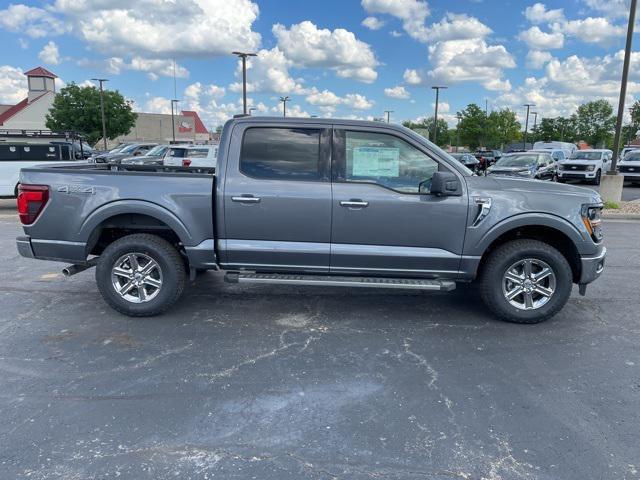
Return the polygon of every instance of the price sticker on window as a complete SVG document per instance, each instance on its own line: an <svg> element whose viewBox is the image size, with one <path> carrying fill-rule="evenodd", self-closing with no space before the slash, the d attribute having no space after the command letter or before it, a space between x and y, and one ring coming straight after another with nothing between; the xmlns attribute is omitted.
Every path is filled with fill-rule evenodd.
<svg viewBox="0 0 640 480"><path fill-rule="evenodd" d="M371 147L358 147L353 149L352 175L366 177L399 177L399 148Z"/></svg>

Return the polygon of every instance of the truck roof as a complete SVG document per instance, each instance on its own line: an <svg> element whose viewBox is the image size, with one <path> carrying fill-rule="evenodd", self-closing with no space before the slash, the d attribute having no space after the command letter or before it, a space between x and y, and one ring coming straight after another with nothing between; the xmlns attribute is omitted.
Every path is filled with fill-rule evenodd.
<svg viewBox="0 0 640 480"><path fill-rule="evenodd" d="M262 123L295 124L306 125L310 124L352 126L374 127L405 131L410 130L399 124L360 120L331 118L289 117L250 116L243 116L229 120L230 123Z"/></svg>

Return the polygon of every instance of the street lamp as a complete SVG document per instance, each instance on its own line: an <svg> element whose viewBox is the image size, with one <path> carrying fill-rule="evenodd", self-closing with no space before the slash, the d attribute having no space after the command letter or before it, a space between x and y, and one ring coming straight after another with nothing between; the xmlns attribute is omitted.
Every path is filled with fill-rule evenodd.
<svg viewBox="0 0 640 480"><path fill-rule="evenodd" d="M462 114L458 113L456 115L457 120L456 129L456 153L458 153L459 149L459 124L462 118Z"/></svg>
<svg viewBox="0 0 640 480"><path fill-rule="evenodd" d="M386 115L386 122L389 123L390 123L390 113L391 113L395 112L390 110L385 110L384 112Z"/></svg>
<svg viewBox="0 0 640 480"><path fill-rule="evenodd" d="M247 115L247 100L246 95L247 91L246 72L246 61L247 57L254 56L258 55L255 53L248 53L235 51L231 53L237 56L242 59L242 64L243 86L243 113Z"/></svg>
<svg viewBox="0 0 640 480"><path fill-rule="evenodd" d="M622 76L618 111L614 142L614 150L611 165L607 175L617 175L616 169L618 160L618 156L620 148L620 140L622 124L624 112L624 106L626 94L631 51L635 18L637 4L637 0L631 0L629 19L626 42Z"/></svg>
<svg viewBox="0 0 640 480"><path fill-rule="evenodd" d="M533 133L533 140L535 143L535 141L537 137L537 119L538 113L536 112L531 112L532 115L534 115L534 124Z"/></svg>
<svg viewBox="0 0 640 480"><path fill-rule="evenodd" d="M535 106L535 104L524 104L523 106L527 107L526 114L525 126L524 139L524 143L523 150L527 151L526 150L527 138L528 128L528 124L530 112L530 108Z"/></svg>
<svg viewBox="0 0 640 480"><path fill-rule="evenodd" d="M172 133L173 141L174 145L176 141L175 130L174 111L174 104L176 104L180 101L176 99L172 99L171 102L171 111L172 129Z"/></svg>
<svg viewBox="0 0 640 480"><path fill-rule="evenodd" d="M108 79L100 78L94 78L90 80L99 82L100 100L101 114L102 128L103 134L104 150L107 151L107 145L106 126L104 106L103 91L103 83L108 81Z"/></svg>
<svg viewBox="0 0 640 480"><path fill-rule="evenodd" d="M434 125L433 142L435 145L437 138L437 127L438 113L439 95L439 91L442 89L446 89L449 87L443 86L432 86L431 88L435 90L436 92L435 110L434 119Z"/></svg>
<svg viewBox="0 0 640 480"><path fill-rule="evenodd" d="M286 117L286 102L291 100L292 99L288 96L282 96L281 95L280 100L283 104L283 117Z"/></svg>

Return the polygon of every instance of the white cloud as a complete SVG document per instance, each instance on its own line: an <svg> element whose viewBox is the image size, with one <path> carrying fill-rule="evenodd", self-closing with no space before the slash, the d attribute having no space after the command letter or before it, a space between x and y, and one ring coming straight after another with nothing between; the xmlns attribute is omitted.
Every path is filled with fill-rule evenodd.
<svg viewBox="0 0 640 480"><path fill-rule="evenodd" d="M368 99L363 95L359 94L348 94L343 97L341 97L326 89L322 91L313 88L310 94L306 97L306 101L312 105L322 107L330 107L332 108L325 110L333 112L337 106L343 105L349 108L364 110L371 108L374 104L374 102Z"/></svg>
<svg viewBox="0 0 640 480"><path fill-rule="evenodd" d="M23 38L19 38L18 41L19 46L23 49L28 49L29 45L29 42Z"/></svg>
<svg viewBox="0 0 640 480"><path fill-rule="evenodd" d="M402 36L402 33L395 30L393 30L389 32L390 35L395 38L398 38Z"/></svg>
<svg viewBox="0 0 640 480"><path fill-rule="evenodd" d="M33 7L22 4L12 4L7 8L0 11L0 27L11 32L18 32L33 38L39 38L54 34L62 34L68 30L68 26L63 22L46 10L38 7Z"/></svg>
<svg viewBox="0 0 640 480"><path fill-rule="evenodd" d="M483 38L492 33L492 30L477 19L464 14L457 14L447 13L445 17L439 22L433 24L427 28L426 36L426 40L430 42L478 38Z"/></svg>
<svg viewBox="0 0 640 480"><path fill-rule="evenodd" d="M54 65L58 65L61 61L58 47L55 42L49 41L38 54L38 58L47 64Z"/></svg>
<svg viewBox="0 0 640 480"><path fill-rule="evenodd" d="M390 98L403 99L407 99L411 97L409 93L404 86L394 86L396 87L384 88L384 95Z"/></svg>
<svg viewBox="0 0 640 480"><path fill-rule="evenodd" d="M630 10L630 0L584 0L584 3L591 9L611 18L627 18Z"/></svg>
<svg viewBox="0 0 640 480"><path fill-rule="evenodd" d="M410 37L422 42L427 42L427 30L425 26L425 21L430 12L426 1L416 0L362 0L361 3L366 12L370 14L387 14L395 17L399 19L403 22L403 28Z"/></svg>
<svg viewBox="0 0 640 480"><path fill-rule="evenodd" d="M384 26L385 22L377 18L378 17L369 16L364 19L361 23L362 25L371 30L378 30Z"/></svg>
<svg viewBox="0 0 640 480"><path fill-rule="evenodd" d="M157 97L152 97L148 100L146 102L144 106L144 112L148 113L152 113L171 114L171 100L167 98L156 96Z"/></svg>
<svg viewBox="0 0 640 480"><path fill-rule="evenodd" d="M310 117L310 114L301 108L299 105L295 104L288 103L286 109L287 117ZM283 107L282 103L279 103L279 105L272 106L270 110L274 115L281 116L283 113Z"/></svg>
<svg viewBox="0 0 640 480"><path fill-rule="evenodd" d="M175 1L153 0L56 0L45 9L17 4L0 11L0 26L11 31L19 31L33 37L69 32L87 42L92 49L114 56L139 56L147 58L160 58L227 55L232 51L241 49L252 50L259 47L261 36L251 28L259 13L258 5L250 0L197 0Z"/></svg>
<svg viewBox="0 0 640 480"><path fill-rule="evenodd" d="M357 39L353 33L347 30L339 28L332 31L328 29L318 29L316 25L308 20L292 26L288 30L284 25L276 24L272 27L272 31L278 42L278 47L284 54L297 67L328 68L334 70L340 78L351 78L368 83L374 81L378 75L374 68L379 64L370 45Z"/></svg>
<svg viewBox="0 0 640 480"><path fill-rule="evenodd" d="M127 70L145 72L150 79L154 81L158 79L159 76L172 77L174 73L174 65L172 59L154 59L135 56L128 63L124 58L118 57L112 57L97 61L91 60L85 58L81 59L77 62L79 66L99 69L104 71L113 75L118 75ZM175 75L179 78L189 78L189 71L180 64L176 63L175 68Z"/></svg>
<svg viewBox="0 0 640 480"><path fill-rule="evenodd" d="M532 26L527 30L520 32L517 38L527 44L530 49L540 50L557 49L562 48L564 44L564 34L558 31L551 33L544 32L537 26Z"/></svg>
<svg viewBox="0 0 640 480"><path fill-rule="evenodd" d="M584 43L599 44L610 44L616 38L620 38L626 36L626 28L622 26L612 25L608 19L601 17L589 17L584 19L567 21L563 23L555 23L551 25L552 29L557 32L561 32L565 34L576 38Z"/></svg>
<svg viewBox="0 0 640 480"><path fill-rule="evenodd" d="M537 69L541 68L553 58L550 53L546 51L535 50L531 50L527 53L526 60L526 64L528 68Z"/></svg>
<svg viewBox="0 0 640 480"><path fill-rule="evenodd" d="M563 9L559 9L547 10L545 4L541 3L535 3L535 4L526 8L524 12L525 17L533 24L538 24L564 21L564 13Z"/></svg>
<svg viewBox="0 0 640 480"><path fill-rule="evenodd" d="M304 94L308 93L308 89L303 86L301 81L292 77L289 72L289 69L293 64L277 46L270 50L260 50L256 57L250 57L247 61L247 67L248 73L247 90L251 92L271 92L281 94ZM235 71L236 77L239 81L231 84L228 88L234 92L242 92L242 66L239 60Z"/></svg>
<svg viewBox="0 0 640 480"><path fill-rule="evenodd" d="M27 87L27 79L22 70L22 69L7 65L0 66L0 104L15 104L27 97L28 88Z"/></svg>
<svg viewBox="0 0 640 480"><path fill-rule="evenodd" d="M422 78L418 71L415 69L406 69L403 75L403 78L406 83L410 85L418 85L422 83Z"/></svg>

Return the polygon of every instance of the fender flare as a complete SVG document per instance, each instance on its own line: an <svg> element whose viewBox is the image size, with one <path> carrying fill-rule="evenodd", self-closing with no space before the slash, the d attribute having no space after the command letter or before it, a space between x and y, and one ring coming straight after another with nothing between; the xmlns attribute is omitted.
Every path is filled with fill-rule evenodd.
<svg viewBox="0 0 640 480"><path fill-rule="evenodd" d="M137 200L119 200L102 206L95 210L88 216L80 227L79 236L83 241L88 242L91 237L99 226L106 220L117 215L128 214L135 214L146 215L164 223L173 230L180 240L185 245L192 245L193 241L192 237L188 229L177 216L167 209L152 202Z"/></svg>
<svg viewBox="0 0 640 480"><path fill-rule="evenodd" d="M521 227L531 227L540 226L552 228L562 233L570 239L574 244L579 253L582 251L581 247L584 243L585 239L582 234L572 223L565 219L551 214L535 212L537 213L523 213L504 219L487 231L477 243L471 247L467 255L483 255L487 249L497 238L511 230Z"/></svg>

